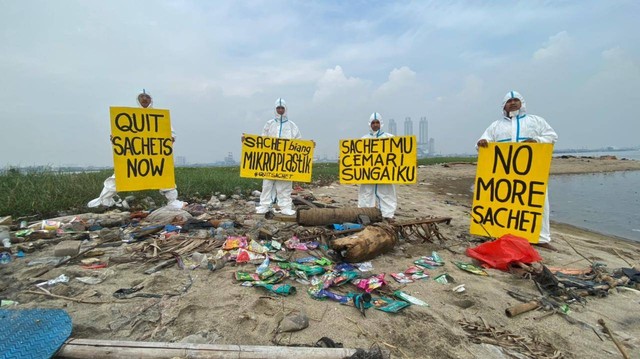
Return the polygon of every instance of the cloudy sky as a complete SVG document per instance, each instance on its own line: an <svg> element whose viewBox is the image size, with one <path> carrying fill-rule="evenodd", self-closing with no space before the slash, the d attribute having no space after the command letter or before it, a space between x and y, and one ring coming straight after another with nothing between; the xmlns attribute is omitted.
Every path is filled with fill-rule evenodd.
<svg viewBox="0 0 640 359"><path fill-rule="evenodd" d="M109 140L109 106L136 106L135 97L143 87L153 95L155 107L169 109L178 136L174 152L191 163L216 162L231 152L238 160L242 132L258 134L273 112L274 99L281 97L288 102L290 119L297 123L305 138L317 141L316 156L336 157L338 139L359 137L366 132L369 115L374 111L397 121L400 132L405 117L413 118L416 131L419 118L426 115L438 154L474 153L474 143L488 125L500 116L499 105L505 93L515 88L525 96L529 112L544 117L560 135L556 148L590 148L640 145L640 120L637 110L640 103L640 34L637 17L640 13L639 1L419 1L415 2L357 1L32 1L0 0L0 165L111 165L112 158Z"/></svg>

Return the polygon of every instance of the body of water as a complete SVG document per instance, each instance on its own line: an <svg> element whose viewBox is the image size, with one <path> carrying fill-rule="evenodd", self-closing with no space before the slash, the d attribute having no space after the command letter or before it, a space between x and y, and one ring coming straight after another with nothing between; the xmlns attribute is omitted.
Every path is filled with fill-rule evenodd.
<svg viewBox="0 0 640 359"><path fill-rule="evenodd" d="M549 194L552 220L573 225L606 234L610 234L640 242L640 171L625 171L596 174L566 175L551 176L549 182ZM590 153L572 154L578 156L590 156L613 155L619 158L624 158L640 160L640 151L626 151L622 152Z"/></svg>
<svg viewBox="0 0 640 359"><path fill-rule="evenodd" d="M554 157L562 156L563 155L567 155L579 157L584 156L593 157L597 157L601 156L606 155L616 156L616 158L621 159L625 158L627 159L640 160L640 150L634 150L632 151L624 151L602 152L586 152L568 153L554 154Z"/></svg>

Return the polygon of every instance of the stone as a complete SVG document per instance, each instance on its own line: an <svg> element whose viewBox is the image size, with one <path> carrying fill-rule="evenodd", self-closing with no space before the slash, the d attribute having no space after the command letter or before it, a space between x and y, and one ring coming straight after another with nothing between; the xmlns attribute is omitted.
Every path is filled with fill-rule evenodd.
<svg viewBox="0 0 640 359"><path fill-rule="evenodd" d="M207 209L212 210L217 210L222 208L222 205L220 201L216 196L212 196L210 200L207 202L206 207Z"/></svg>
<svg viewBox="0 0 640 359"><path fill-rule="evenodd" d="M70 241L63 241L57 244L54 250L54 256L59 257L70 256L74 256L78 254L80 250L81 245L81 241L74 241L68 240Z"/></svg>
<svg viewBox="0 0 640 359"><path fill-rule="evenodd" d="M278 332L293 332L305 329L309 326L309 320L305 313L301 312L292 312L283 318L279 325Z"/></svg>
<svg viewBox="0 0 640 359"><path fill-rule="evenodd" d="M120 240L120 232L119 228L104 228L100 230L99 229L98 234L101 243L116 241Z"/></svg>

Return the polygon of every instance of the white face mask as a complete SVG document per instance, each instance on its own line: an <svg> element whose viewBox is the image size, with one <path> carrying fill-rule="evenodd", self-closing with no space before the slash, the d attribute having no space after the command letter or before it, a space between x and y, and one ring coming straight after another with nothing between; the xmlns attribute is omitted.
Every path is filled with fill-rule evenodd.
<svg viewBox="0 0 640 359"><path fill-rule="evenodd" d="M508 113L508 117L511 118L512 118L518 115L519 111L520 110L515 110L517 111L511 111Z"/></svg>

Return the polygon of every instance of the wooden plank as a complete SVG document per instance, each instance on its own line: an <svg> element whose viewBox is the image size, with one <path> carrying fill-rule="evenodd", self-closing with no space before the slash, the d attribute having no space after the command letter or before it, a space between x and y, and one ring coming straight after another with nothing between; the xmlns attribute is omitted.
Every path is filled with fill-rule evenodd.
<svg viewBox="0 0 640 359"><path fill-rule="evenodd" d="M294 347L272 346L228 345L180 343L120 341L85 339L71 339L67 341L57 354L56 358L78 359L83 358L102 359L135 358L145 359L149 358L170 359L175 357L199 359L222 358L243 358L247 359L268 358L279 358L283 359L298 358L314 359L319 358L343 358L353 355L356 349L336 348Z"/></svg>

